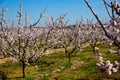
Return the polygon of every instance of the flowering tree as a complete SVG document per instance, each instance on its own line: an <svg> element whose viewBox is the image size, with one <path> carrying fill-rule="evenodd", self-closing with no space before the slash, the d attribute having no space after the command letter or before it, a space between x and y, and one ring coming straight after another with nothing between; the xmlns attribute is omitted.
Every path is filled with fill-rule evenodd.
<svg viewBox="0 0 120 80"><path fill-rule="evenodd" d="M114 2L112 2L109 4L105 1L107 0L103 0L104 4L106 8L106 10L111 19L111 23L106 27L110 27L111 28L112 26L112 30L110 29L111 30L106 29L95 12L94 11L91 6L87 0L84 0L87 5L97 20L104 32L107 38L110 39L113 43L114 44L116 45L118 52L116 53L119 53L120 45L120 36L118 35L120 35L119 31L119 27L118 26L120 22L119 20L120 12L120 8L117 0L114 0ZM117 72L119 67L119 62L117 61L114 62L115 66L117 64L117 66L118 67L114 68L114 64L113 66L110 62L111 61L106 61L106 66L105 63L103 67L103 64L99 63L96 65L100 68L98 69L103 69L107 71L110 76L112 74L111 69L113 69L113 68L115 69L112 71ZM112 10L112 12L110 13L108 8L110 7ZM116 16L115 13L114 12L116 12ZM117 14L118 17L116 17ZM99 59L101 57L100 55Z"/></svg>
<svg viewBox="0 0 120 80"><path fill-rule="evenodd" d="M2 15L0 24L1 28L0 33L0 38L1 44L0 49L4 55L9 55L7 56L12 57L16 59L16 60L21 62L22 64L22 73L24 78L25 76L25 71L26 65L29 65L37 61L41 56L49 47L47 44L48 44L48 40L49 38L50 37L46 37L46 33L47 35L47 36L50 34L48 33L47 33L46 29L47 28L39 28L33 27L37 25L43 16L44 10L40 15L39 19L33 24L26 24L29 26L23 27L22 22L22 6L20 3L20 10L19 10L17 15L18 19L18 22L17 27L10 27L6 21L5 17L4 19L5 11L6 10L2 10ZM28 16L26 13L26 23L28 23ZM51 29L49 30L49 27L47 30L48 30L50 31Z"/></svg>
<svg viewBox="0 0 120 80"><path fill-rule="evenodd" d="M67 27L69 26L67 26L67 22L66 22L63 20L65 16L66 15L63 15L59 17L59 19L58 23L59 23L56 29L55 30L55 31L52 36L53 40L52 38L53 42L53 45L59 48L62 48L69 60L67 61L71 62L71 56L73 53L77 53L75 52L80 49L84 46L85 46L85 44L91 39L87 36L89 35L89 31L88 31L87 27L82 25L82 22L77 22L76 25L72 26Z"/></svg>
<svg viewBox="0 0 120 80"><path fill-rule="evenodd" d="M90 43L91 48L92 47L94 55L95 53L96 55L96 51L100 51L99 50L98 46L101 44L102 44L103 40L103 32L99 27L99 25L90 23L91 24L87 25L90 29L90 38L91 36Z"/></svg>
<svg viewBox="0 0 120 80"><path fill-rule="evenodd" d="M114 43L118 48L119 49L120 48L120 44L118 43L120 43L119 38L119 36L117 36L106 30L104 26L97 15L92 8L87 0L84 0L88 6L95 17L100 25L101 25L101 27L103 30L106 36L110 39L114 41ZM111 5L109 5L112 9L112 15L111 17L109 10L108 12L108 7L106 6L107 2L104 0L103 0L106 7L108 13L112 20L110 24L107 26L111 26L115 28L113 29L119 30L115 27L115 23L117 27L118 22L117 24L118 20L117 22L118 18L115 18L114 10L119 17L119 15L116 11L112 2L111 1ZM117 32L116 31L116 33L117 33Z"/></svg>

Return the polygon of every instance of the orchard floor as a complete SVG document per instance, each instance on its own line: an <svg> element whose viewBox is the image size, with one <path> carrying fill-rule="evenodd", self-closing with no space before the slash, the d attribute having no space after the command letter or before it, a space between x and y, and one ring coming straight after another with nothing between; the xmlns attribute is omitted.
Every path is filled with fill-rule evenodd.
<svg viewBox="0 0 120 80"><path fill-rule="evenodd" d="M91 47L89 46L82 51L81 53L79 50L76 54L72 54L71 63L68 62L68 58L62 50L63 49L57 49L51 54L45 55L41 57L39 61L32 65L26 67L26 77L24 78L22 78L21 64L18 62L13 63L11 62L6 62L0 63L0 76L5 79L10 80L120 80L120 71L111 75L109 75L105 72L102 73L102 72L97 69L96 64L98 60L97 55L98 54L94 55ZM120 60L120 56L118 56L108 53L107 50L110 47L108 46L103 44L99 46L100 50L100 51L103 55L104 59L104 61L109 60L112 62L115 60ZM113 49L116 47L112 47ZM2 61L1 59L0 61ZM2 80L1 78L0 80Z"/></svg>

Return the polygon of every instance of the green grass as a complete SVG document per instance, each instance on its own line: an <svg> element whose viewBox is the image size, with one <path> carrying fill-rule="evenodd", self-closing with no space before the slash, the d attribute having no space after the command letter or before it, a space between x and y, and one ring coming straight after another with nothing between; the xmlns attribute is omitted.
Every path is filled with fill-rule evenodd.
<svg viewBox="0 0 120 80"><path fill-rule="evenodd" d="M48 56L45 56L45 55L40 58L38 62L37 62L34 64L38 66L38 69L35 68L35 66L28 66L26 69L26 78L21 78L22 74L21 69L21 64L19 63L10 63L8 62L4 64L0 64L0 71L4 72L5 73L7 78L12 79L16 79L18 78L22 80L56 80L54 79L63 80L86 80L91 79L89 80L98 79L103 79L101 80L108 79L116 79L120 78L120 71L109 76L106 72L102 73L98 70L96 66L97 59L97 55L98 54L94 55L91 47L89 46L88 46L81 52L78 51L77 53L78 53L77 55L73 54L72 55L71 63L68 62L68 59L65 54L61 49L57 50L54 51L54 53ZM99 46L101 54L102 52L105 61L106 60L110 60L112 63L115 60L120 60L120 57L109 53L108 54L107 49L110 48L106 45L104 44ZM114 45L112 48L115 49Z"/></svg>

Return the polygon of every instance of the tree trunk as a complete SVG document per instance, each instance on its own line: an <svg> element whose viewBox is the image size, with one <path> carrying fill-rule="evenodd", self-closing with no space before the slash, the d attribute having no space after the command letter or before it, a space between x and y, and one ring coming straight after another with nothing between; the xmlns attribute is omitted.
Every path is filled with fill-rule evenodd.
<svg viewBox="0 0 120 80"><path fill-rule="evenodd" d="M22 60L22 70L23 78L25 78L25 66L26 68L24 60Z"/></svg>
<svg viewBox="0 0 120 80"><path fill-rule="evenodd" d="M91 47L93 48L93 52L95 56L96 54L95 47Z"/></svg>
<svg viewBox="0 0 120 80"><path fill-rule="evenodd" d="M69 61L70 63L71 61L71 53L68 53Z"/></svg>

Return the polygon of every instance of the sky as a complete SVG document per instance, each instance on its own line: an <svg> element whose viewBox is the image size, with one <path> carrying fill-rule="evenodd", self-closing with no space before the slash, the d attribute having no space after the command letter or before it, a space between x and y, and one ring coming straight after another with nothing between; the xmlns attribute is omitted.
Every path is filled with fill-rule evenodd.
<svg viewBox="0 0 120 80"><path fill-rule="evenodd" d="M17 18L16 16L19 9L20 1L22 4L22 8L23 16L24 16L26 11L29 15L30 16L30 20L34 23L38 18L41 12L46 8L47 8L45 12L46 15L44 19L48 18L46 17L51 17L51 16L55 18L56 18L60 15L65 14L63 13L67 13L67 15L65 19L66 21L69 20L69 24L75 24L76 21L81 19L81 17L85 20L90 19L94 19L95 21L95 19L92 14L91 12L85 3L84 0L0 0L0 8L3 7L9 10L6 13L6 18L13 20L16 22L17 22ZM92 6L95 11L103 22L108 21L109 19L109 18L106 11L105 10L105 6L103 5L103 1L101 0L88 0L89 2ZM112 0L105 0L108 2L114 1ZM24 22L24 18L23 19L23 24Z"/></svg>

